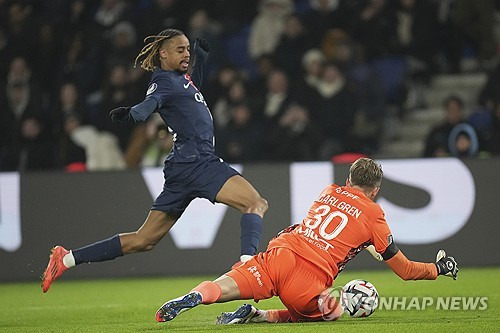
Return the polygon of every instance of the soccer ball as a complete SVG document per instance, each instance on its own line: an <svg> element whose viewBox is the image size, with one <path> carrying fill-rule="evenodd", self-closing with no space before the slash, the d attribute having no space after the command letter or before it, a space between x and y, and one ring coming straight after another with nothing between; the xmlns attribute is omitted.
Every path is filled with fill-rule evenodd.
<svg viewBox="0 0 500 333"><path fill-rule="evenodd" d="M352 280L343 287L341 291L341 302L344 312L348 313L352 317L368 317L374 312L378 305L379 296L376 289L370 282L363 280Z"/></svg>

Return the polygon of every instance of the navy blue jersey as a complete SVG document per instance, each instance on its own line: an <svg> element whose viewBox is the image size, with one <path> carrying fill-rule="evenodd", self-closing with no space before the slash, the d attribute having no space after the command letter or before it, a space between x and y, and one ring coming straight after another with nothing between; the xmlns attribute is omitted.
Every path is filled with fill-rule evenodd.
<svg viewBox="0 0 500 333"><path fill-rule="evenodd" d="M156 69L153 74L150 86L148 90L146 99L153 98L158 102L158 112L169 128L173 135L174 145L172 150L167 159L172 159L175 161L193 161L197 159L202 155L212 155L214 152L214 129L212 116L202 94L192 81L189 75L171 70L167 71L160 69Z"/></svg>
<svg viewBox="0 0 500 333"><path fill-rule="evenodd" d="M154 111L159 113L173 135L174 147L166 159L175 162L191 162L203 157L207 158L213 156L215 142L213 120L209 109L202 94L198 88L202 85L203 71L208 55L198 47L195 48L196 55L191 78L188 74L172 70L164 70L157 67L153 73L144 103L148 103L152 98L156 101L157 109L144 112L134 113L137 109L133 108L133 117L135 121L144 120Z"/></svg>

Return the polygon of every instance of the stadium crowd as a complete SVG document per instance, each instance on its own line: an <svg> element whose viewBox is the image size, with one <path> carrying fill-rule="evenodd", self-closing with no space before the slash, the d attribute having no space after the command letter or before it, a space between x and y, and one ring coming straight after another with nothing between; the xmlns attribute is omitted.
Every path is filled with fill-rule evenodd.
<svg viewBox="0 0 500 333"><path fill-rule="evenodd" d="M113 125L108 115L110 110L119 106L131 106L143 100L151 74L132 66L145 38L169 27L182 29L190 39L205 38L211 45L209 80L201 89L212 112L216 130L216 154L231 162L328 160L341 153L350 152L372 155L380 150L380 139L387 110L394 109L401 118L410 110L425 106L425 99L420 92L436 73L461 73L461 58L470 57L477 61L477 70L488 72L488 81L477 100L478 108L470 117L464 117L461 96L451 96L443 103L447 113L446 122L430 132L422 156L474 156L482 152L500 155L500 80L499 49L493 33L495 11L500 8L499 0L264 0L258 1L204 0L43 0L0 0L0 171L60 169L71 171L122 169L143 166L161 165L172 144L171 134L154 116L145 123L129 127ZM450 134L456 136L456 148L448 146Z"/></svg>

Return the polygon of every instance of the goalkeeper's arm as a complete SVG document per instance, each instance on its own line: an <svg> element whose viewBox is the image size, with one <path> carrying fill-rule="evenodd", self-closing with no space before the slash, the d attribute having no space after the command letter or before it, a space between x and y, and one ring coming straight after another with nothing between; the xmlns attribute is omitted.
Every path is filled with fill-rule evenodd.
<svg viewBox="0 0 500 333"><path fill-rule="evenodd" d="M432 280L436 279L438 275L443 275L452 277L456 279L458 271L457 265L453 257L446 257L446 254L442 250L438 252L437 263L425 263L408 260L398 247L393 243L391 243L382 255L385 261L388 265L398 276L404 280Z"/></svg>

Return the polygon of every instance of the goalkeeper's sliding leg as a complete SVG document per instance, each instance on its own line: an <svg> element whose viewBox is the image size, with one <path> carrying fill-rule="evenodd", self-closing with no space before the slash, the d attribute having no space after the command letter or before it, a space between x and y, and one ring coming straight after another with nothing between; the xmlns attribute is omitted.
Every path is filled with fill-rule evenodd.
<svg viewBox="0 0 500 333"><path fill-rule="evenodd" d="M227 275L224 275L214 281L204 281L194 288L188 293L180 297L168 301L161 306L156 313L156 320L159 322L165 322L173 319L181 313L191 309L201 304L205 305L249 298L242 298L238 285L233 278ZM290 314L287 309L279 310L260 310L249 304L244 304L235 311L223 313L217 318L217 324L233 324L271 322L275 323L280 322L286 322L290 321Z"/></svg>

